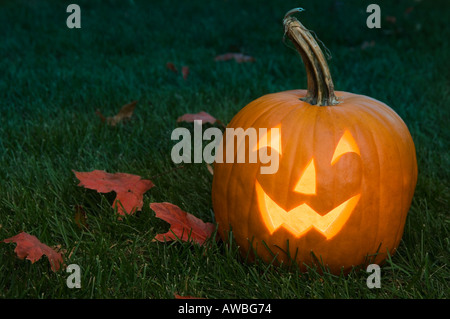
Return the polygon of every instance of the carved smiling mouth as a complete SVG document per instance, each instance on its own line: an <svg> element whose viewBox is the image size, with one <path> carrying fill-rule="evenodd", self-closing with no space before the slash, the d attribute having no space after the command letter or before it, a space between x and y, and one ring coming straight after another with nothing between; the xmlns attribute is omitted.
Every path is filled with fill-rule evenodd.
<svg viewBox="0 0 450 319"><path fill-rule="evenodd" d="M286 211L273 201L262 188L260 184L256 180L256 190L258 202L262 217L271 234L276 231L279 227L283 227L297 237L299 237L303 235L313 228L314 228L328 239L332 238L340 231L347 221L359 200L360 194L353 196L341 204L322 216L305 203L298 206L289 211Z"/></svg>
<svg viewBox="0 0 450 319"><path fill-rule="evenodd" d="M266 226L271 234L276 231L279 227L283 227L297 237L299 237L303 235L313 228L322 234L328 239L333 238L344 226L357 204L360 198L360 194L354 195L334 208L324 215L318 213L308 205L304 203L288 211L279 206L263 189L257 180L255 184L259 209ZM310 160L294 188L294 192L310 195L316 195L316 171L314 159ZM355 153L360 156L360 151L355 141L349 131L345 131L338 143L336 147L330 164L333 165L346 153Z"/></svg>

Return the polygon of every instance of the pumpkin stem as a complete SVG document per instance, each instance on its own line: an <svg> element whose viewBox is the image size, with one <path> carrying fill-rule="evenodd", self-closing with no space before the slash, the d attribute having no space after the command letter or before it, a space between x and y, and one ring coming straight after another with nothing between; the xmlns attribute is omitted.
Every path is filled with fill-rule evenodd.
<svg viewBox="0 0 450 319"><path fill-rule="evenodd" d="M285 29L285 33L291 40L300 54L306 69L307 77L307 97L300 99L312 105L325 106L336 105L340 103L334 92L334 86L328 65L322 51L310 31L303 26L296 18L290 16L294 13L303 11L302 7L288 11L283 20L283 24Z"/></svg>

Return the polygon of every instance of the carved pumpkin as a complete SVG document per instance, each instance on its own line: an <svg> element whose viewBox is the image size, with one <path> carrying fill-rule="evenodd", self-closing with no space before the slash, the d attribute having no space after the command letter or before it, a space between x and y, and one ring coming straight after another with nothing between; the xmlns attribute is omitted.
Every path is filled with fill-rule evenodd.
<svg viewBox="0 0 450 319"><path fill-rule="evenodd" d="M346 92L334 91L333 84L326 61L318 45L307 29L290 14L299 10L294 9L287 13L283 21L286 33L301 55L307 71L308 89L288 91L265 95L247 105L229 123L228 128L279 128L280 147L272 147L260 139L256 148L260 151L275 152L279 154L279 170L273 174L261 174L260 168L265 163L215 163L212 193L213 206L220 236L226 241L231 231L243 254L252 257L256 254L267 262L288 263L294 260L305 270L305 266L320 263L333 273L348 272L352 267L368 263L380 263L397 249L402 236L406 218L412 199L417 179L417 167L414 143L406 126L400 117L386 104L369 97ZM223 137L221 151L226 152L227 136ZM241 144L234 152L236 157Z"/></svg>

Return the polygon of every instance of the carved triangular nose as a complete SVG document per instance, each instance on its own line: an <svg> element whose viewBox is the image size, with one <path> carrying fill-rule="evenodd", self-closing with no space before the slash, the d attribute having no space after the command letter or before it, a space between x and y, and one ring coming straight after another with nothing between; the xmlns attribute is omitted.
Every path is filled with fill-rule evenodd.
<svg viewBox="0 0 450 319"><path fill-rule="evenodd" d="M314 159L312 159L307 166L303 173L303 174L297 183L294 189L295 192L311 195L317 194L316 193L316 171L314 163Z"/></svg>
<svg viewBox="0 0 450 319"><path fill-rule="evenodd" d="M316 195L316 176L317 176L315 164L312 158L304 170L302 175L296 184L294 188L294 192L301 193L307 195ZM331 161L331 165L334 165L341 157L343 155L347 153L353 152L360 155L360 152L356 142L349 131L345 131L343 135L339 141L336 147Z"/></svg>

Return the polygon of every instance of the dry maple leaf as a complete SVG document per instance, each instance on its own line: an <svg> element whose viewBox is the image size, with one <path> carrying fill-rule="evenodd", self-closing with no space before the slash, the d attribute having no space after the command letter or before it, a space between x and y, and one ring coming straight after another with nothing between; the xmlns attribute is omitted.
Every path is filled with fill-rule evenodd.
<svg viewBox="0 0 450 319"><path fill-rule="evenodd" d="M140 176L124 173L117 173L113 174L100 170L96 170L89 172L79 172L73 171L80 182L77 186L83 186L86 188L96 190L100 193L107 193L115 190L117 194L112 207L117 207L119 215L132 214L138 210L142 210L143 200L143 194L155 185L149 180L143 180Z"/></svg>
<svg viewBox="0 0 450 319"><path fill-rule="evenodd" d="M116 126L117 124L126 120L129 120L132 116L137 103L137 101L133 101L123 106L120 110L115 116L106 118L99 110L96 110L96 114L99 116L102 121L112 126Z"/></svg>
<svg viewBox="0 0 450 319"><path fill-rule="evenodd" d="M216 56L214 60L217 61L226 61L234 59L235 61L239 63L248 62L254 62L255 60L255 58L254 57L245 55L241 53L227 53L222 55Z"/></svg>
<svg viewBox="0 0 450 319"><path fill-rule="evenodd" d="M61 265L63 261L62 255L53 249L46 245L40 242L38 238L25 232L22 232L12 237L2 241L8 243L15 242L17 245L14 251L20 259L24 259L25 257L33 263L39 260L43 256L41 255L46 255L51 265L51 269L55 272L59 270Z"/></svg>
<svg viewBox="0 0 450 319"><path fill-rule="evenodd" d="M177 206L167 202L161 203L151 203L150 208L155 212L157 217L166 221L171 225L169 231L163 234L157 234L154 239L161 242L174 240L178 239L182 241L193 241L201 245L211 236L215 229L215 225L211 223L205 223L200 219L188 213L183 211Z"/></svg>
<svg viewBox="0 0 450 319"><path fill-rule="evenodd" d="M120 122L124 121L125 120L130 119L133 114L137 101L133 101L133 102L127 104L122 107L118 113L118 114L113 117L108 117L106 120L109 125L114 126Z"/></svg>
<svg viewBox="0 0 450 319"><path fill-rule="evenodd" d="M181 116L177 119L177 122L192 122L195 120L201 120L203 125L203 123L208 123L213 124L218 121L218 120L211 115L203 111L200 112L195 114L188 113Z"/></svg>

